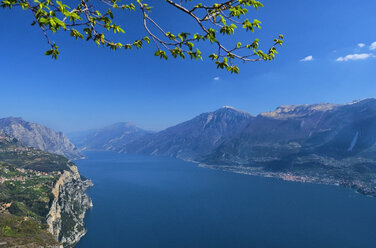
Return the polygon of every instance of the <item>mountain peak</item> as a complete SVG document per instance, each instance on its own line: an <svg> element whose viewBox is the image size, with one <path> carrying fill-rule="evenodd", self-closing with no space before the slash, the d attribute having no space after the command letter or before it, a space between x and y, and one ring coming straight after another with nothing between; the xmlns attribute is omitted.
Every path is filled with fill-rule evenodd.
<svg viewBox="0 0 376 248"><path fill-rule="evenodd" d="M120 122L107 126L103 127L99 129L94 130L77 135L74 137L73 142L79 147L86 150L112 150L117 151L127 144L145 135L150 133L150 131L144 130L138 127L132 122Z"/></svg>
<svg viewBox="0 0 376 248"><path fill-rule="evenodd" d="M104 128L104 129L106 128L110 129L112 128L131 127L136 127L136 125L132 122L118 122L116 123L115 123Z"/></svg>
<svg viewBox="0 0 376 248"><path fill-rule="evenodd" d="M9 117L3 118L2 120L10 122L17 122L17 123L21 122L25 122L25 120L21 117L15 117L11 116Z"/></svg>
<svg viewBox="0 0 376 248"><path fill-rule="evenodd" d="M58 154L74 159L84 157L71 142L67 139L63 133L55 131L42 125L26 121L20 117L8 117L0 119L0 130L7 135L11 137L15 138L24 144L24 145L34 147L44 151Z"/></svg>
<svg viewBox="0 0 376 248"><path fill-rule="evenodd" d="M168 156L189 159L194 159L199 155L204 154L209 152L221 144L225 140L242 131L254 117L248 113L241 111L229 106L225 106L215 111L203 113L189 120L159 132L144 137L131 143L127 144L121 152L146 154Z"/></svg>
<svg viewBox="0 0 376 248"><path fill-rule="evenodd" d="M236 110L235 107L224 105L226 106L224 106L220 109L231 109Z"/></svg>
<svg viewBox="0 0 376 248"><path fill-rule="evenodd" d="M243 115L249 116L253 116L247 112L240 110L236 109L235 107L229 106L224 106L219 109L213 112L212 113L212 114L228 112L234 112L239 113Z"/></svg>

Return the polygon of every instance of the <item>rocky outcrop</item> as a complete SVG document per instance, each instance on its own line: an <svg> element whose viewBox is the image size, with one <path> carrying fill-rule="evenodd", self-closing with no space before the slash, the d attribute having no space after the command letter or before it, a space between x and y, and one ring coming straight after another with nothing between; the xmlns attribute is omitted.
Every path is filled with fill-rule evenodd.
<svg viewBox="0 0 376 248"><path fill-rule="evenodd" d="M61 175L56 183L52 193L54 197L49 213L47 216L48 231L52 233L55 237L62 245L62 247L73 247L86 233L86 229L84 225L84 218L87 210L92 207L92 201L85 192L88 187L92 186L91 180L82 179L79 173L76 166L70 166L70 171L64 171Z"/></svg>
<svg viewBox="0 0 376 248"><path fill-rule="evenodd" d="M72 159L78 159L84 157L82 153L76 148L62 132L56 132L53 130L39 124L28 122L20 118L9 117L0 119L0 131L2 131L10 136L15 138L20 141L25 145L31 147L37 148L44 151L65 156L66 157Z"/></svg>

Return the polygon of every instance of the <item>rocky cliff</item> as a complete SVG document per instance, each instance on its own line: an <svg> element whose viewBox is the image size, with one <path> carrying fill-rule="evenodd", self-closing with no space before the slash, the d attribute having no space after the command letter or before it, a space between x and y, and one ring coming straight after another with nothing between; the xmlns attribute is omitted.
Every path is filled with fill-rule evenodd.
<svg viewBox="0 0 376 248"><path fill-rule="evenodd" d="M44 151L61 155L71 159L78 159L83 157L83 155L69 140L62 132L56 132L53 130L39 124L28 122L20 118L9 117L0 119L0 131L2 131L10 136L15 138L23 143L24 145L32 147L37 148Z"/></svg>
<svg viewBox="0 0 376 248"><path fill-rule="evenodd" d="M86 232L83 220L86 212L93 204L85 191L91 185L91 181L81 177L75 165L66 158L60 155L48 153L32 147L26 147L22 143L0 131L0 241L1 247L73 247Z"/></svg>
<svg viewBox="0 0 376 248"><path fill-rule="evenodd" d="M91 181L82 179L76 167L77 166L70 166L70 171L65 171L59 178L52 191L54 198L49 212L47 216L48 231L53 234L60 244L61 243L64 247L72 247L87 233L84 225L84 218L87 210L93 206L91 200L85 192L88 187L92 185Z"/></svg>

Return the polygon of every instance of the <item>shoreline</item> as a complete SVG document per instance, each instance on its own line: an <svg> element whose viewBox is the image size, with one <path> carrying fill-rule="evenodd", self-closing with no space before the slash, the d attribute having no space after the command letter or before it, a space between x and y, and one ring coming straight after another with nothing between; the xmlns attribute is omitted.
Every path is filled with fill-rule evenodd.
<svg viewBox="0 0 376 248"><path fill-rule="evenodd" d="M341 187L353 190L357 193L367 197L376 197L376 191L370 191L359 181L346 181L338 179L330 178L323 178L306 175L298 175L291 172L276 172L266 171L261 167L232 166L226 165L210 165L196 161L194 161L195 164L198 164L198 167L210 169L214 170L218 170L230 172L239 174L269 178L273 178L282 180L288 182L308 183L326 185Z"/></svg>

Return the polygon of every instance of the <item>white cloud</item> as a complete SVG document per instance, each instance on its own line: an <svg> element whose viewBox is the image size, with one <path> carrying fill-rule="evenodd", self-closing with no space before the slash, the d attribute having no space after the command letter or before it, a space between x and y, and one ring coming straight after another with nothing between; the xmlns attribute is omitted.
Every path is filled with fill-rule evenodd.
<svg viewBox="0 0 376 248"><path fill-rule="evenodd" d="M372 43L369 48L371 49L369 50L376 50L376 41Z"/></svg>
<svg viewBox="0 0 376 248"><path fill-rule="evenodd" d="M336 62L337 61L342 62L344 61L357 60L362 60L367 59L373 57L375 57L376 56L371 53L364 53L360 54L351 54L344 56L346 57L341 57L337 58Z"/></svg>
<svg viewBox="0 0 376 248"><path fill-rule="evenodd" d="M313 56L311 55L308 56L300 60L302 62L312 61L313 60Z"/></svg>
<svg viewBox="0 0 376 248"><path fill-rule="evenodd" d="M358 45L357 43L358 47L362 48L366 46L365 45L364 43L358 43Z"/></svg>
<svg viewBox="0 0 376 248"><path fill-rule="evenodd" d="M215 77L212 79L216 81L220 80L220 77Z"/></svg>

